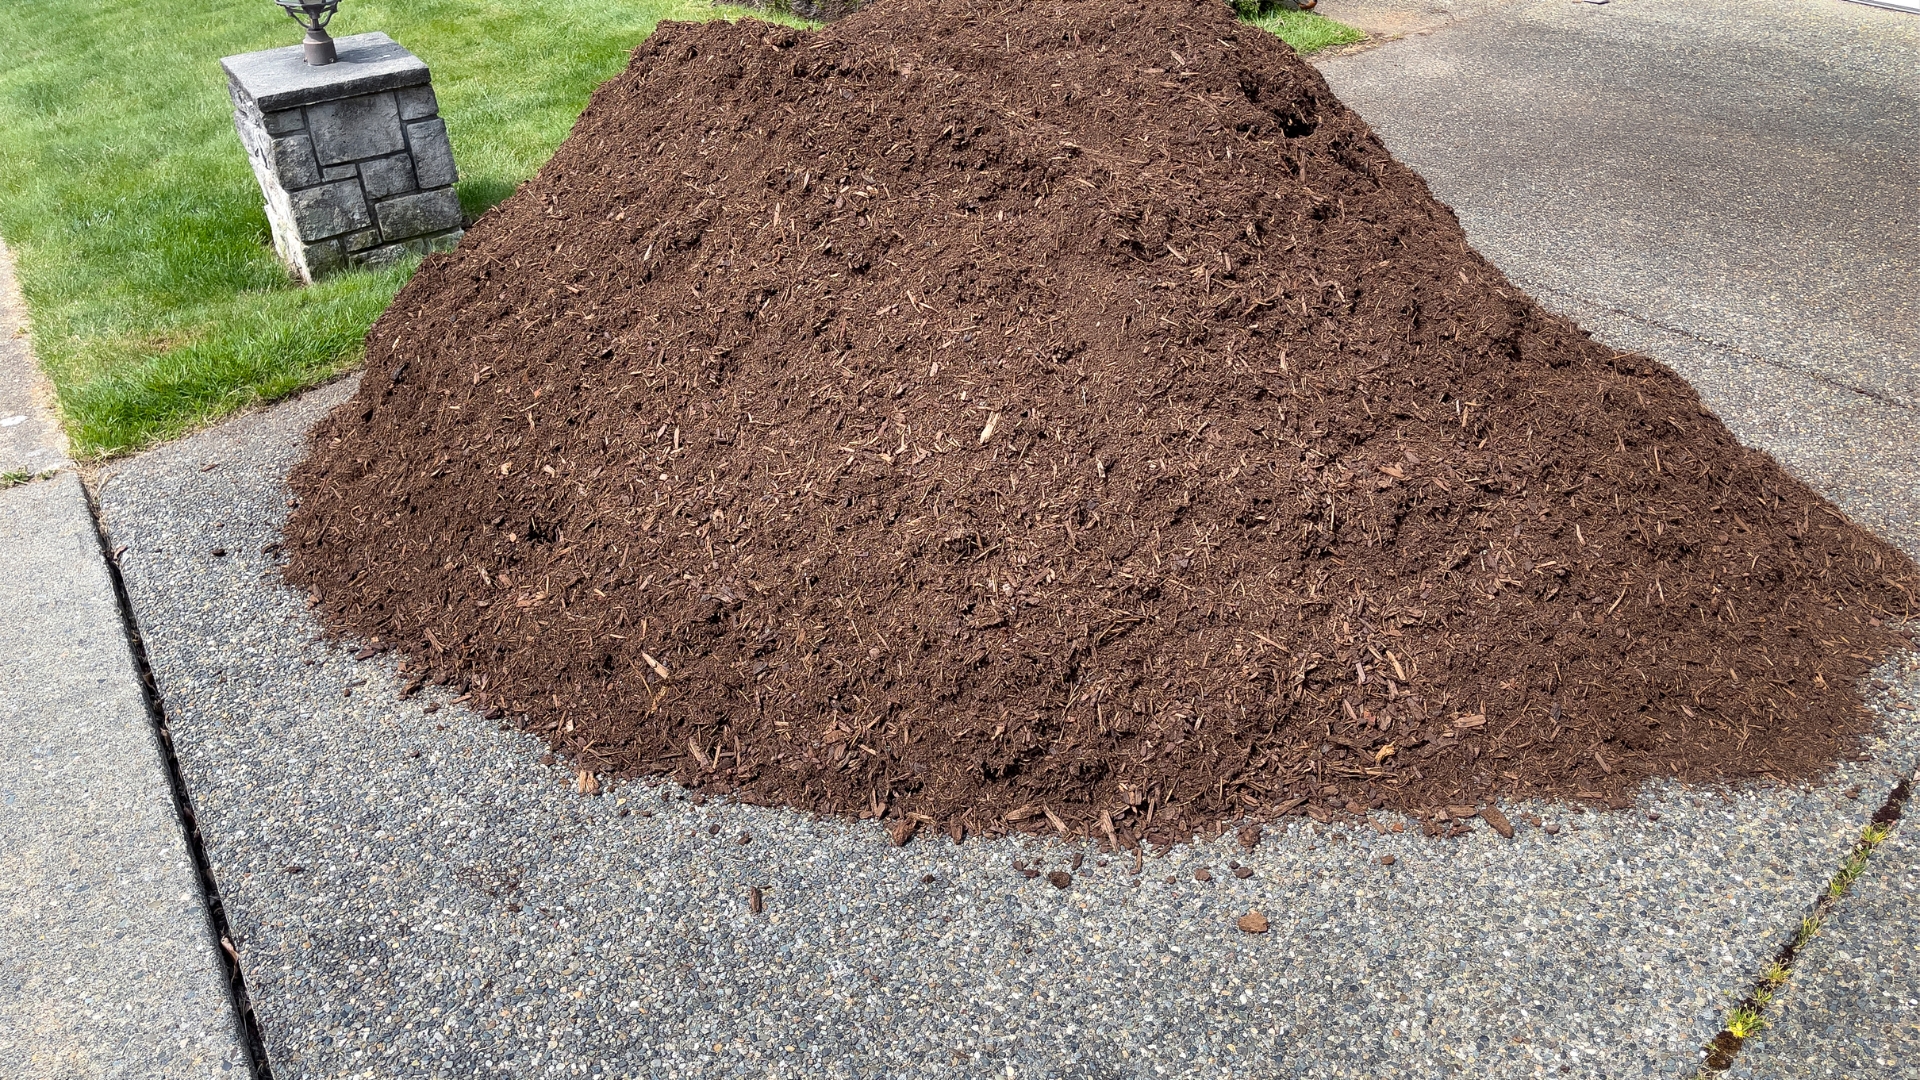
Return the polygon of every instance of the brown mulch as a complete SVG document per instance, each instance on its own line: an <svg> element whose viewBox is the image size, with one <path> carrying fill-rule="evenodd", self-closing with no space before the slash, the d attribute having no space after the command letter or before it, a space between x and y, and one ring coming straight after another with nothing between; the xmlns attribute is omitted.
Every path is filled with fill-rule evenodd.
<svg viewBox="0 0 1920 1080"><path fill-rule="evenodd" d="M751 801L885 819L897 838L1019 829L1165 843L1234 819L1387 807L1448 820L1498 798L1616 799L1652 776L1703 782L1810 777L1852 751L1872 724L1853 683L1903 641L1916 567L1726 430L1667 367L1607 349L1525 297L1468 246L1457 221L1287 47L1210 1L1078 0L1005 6L890 0L811 34L754 23L659 26L537 177L421 270L372 331L360 393L323 423L295 480L288 578L312 593L330 628L401 650L410 669L543 736L587 773L651 774Z"/></svg>

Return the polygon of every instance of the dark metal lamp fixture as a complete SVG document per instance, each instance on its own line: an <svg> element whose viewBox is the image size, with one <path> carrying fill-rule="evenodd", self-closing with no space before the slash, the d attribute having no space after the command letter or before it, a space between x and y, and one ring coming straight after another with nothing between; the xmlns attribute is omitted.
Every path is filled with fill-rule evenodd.
<svg viewBox="0 0 1920 1080"><path fill-rule="evenodd" d="M307 31L303 42L305 59L309 65L322 66L334 63L337 58L335 44L324 28L338 9L339 0L274 0Z"/></svg>

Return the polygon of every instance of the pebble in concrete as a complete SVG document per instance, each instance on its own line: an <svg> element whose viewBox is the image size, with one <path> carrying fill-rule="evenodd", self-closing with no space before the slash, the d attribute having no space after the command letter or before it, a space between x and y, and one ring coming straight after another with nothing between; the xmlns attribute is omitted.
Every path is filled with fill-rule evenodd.
<svg viewBox="0 0 1920 1080"><path fill-rule="evenodd" d="M599 798L575 793L575 776L531 739L482 720L435 688L403 701L391 656L353 661L360 644L324 641L302 598L277 584L274 545L287 501L283 480L313 419L352 390L349 382L124 463L105 478L101 502L151 654L278 1076L1078 1076L1601 1077L1679 1075L1695 1066L1731 1000L1781 941L1920 743L1917 726L1900 718L1868 756L1819 785L1728 792L1653 791L1634 812L1606 816L1511 805L1512 841L1483 828L1450 843L1358 824L1273 826L1251 855L1229 835L1144 861L1030 839L956 845L941 836L894 848L878 827L687 799L675 788L611 782ZM1236 927L1251 909L1270 920L1265 934ZM1914 688L1911 670L1882 672Z"/></svg>

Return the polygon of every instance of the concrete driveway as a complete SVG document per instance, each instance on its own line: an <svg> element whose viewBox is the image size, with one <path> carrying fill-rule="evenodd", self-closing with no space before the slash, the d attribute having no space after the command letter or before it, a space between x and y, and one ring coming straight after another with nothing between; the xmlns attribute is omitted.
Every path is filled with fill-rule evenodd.
<svg viewBox="0 0 1920 1080"><path fill-rule="evenodd" d="M1252 854L1224 839L1133 862L1035 840L890 847L878 827L814 821L784 811L697 803L672 788L625 784L598 798L573 793L566 764L432 689L411 698L386 658L322 639L303 599L278 584L274 545L286 512L285 476L312 421L351 389L343 384L113 466L97 490L276 1077L936 1076L1686 1077L1767 960L1790 938L1866 823L1920 759L1920 677L1910 656L1878 671L1884 736L1822 784L1721 793L1658 787L1620 815L1516 806L1517 834L1438 843L1382 827L1275 826ZM1517 282L1617 346L1648 352L1688 375L1730 426L1909 551L1920 553L1914 229L1920 28L1907 17L1827 0L1766 7L1715 0L1613 0L1612 4L1463 0L1450 10L1409 9L1402 39L1323 63L1330 81L1459 214L1473 240ZM1891 848L1833 923L1834 954L1812 952L1778 1030L1750 1044L1736 1067L1751 1076L1911 1076L1912 1026L1885 1020L1885 998L1846 992L1856 956L1914 946L1902 891L1907 853ZM1385 19L1396 10L1374 0L1324 0L1328 15ZM1863 1022L1890 1032L1869 1047L1836 1050L1835 1035ZM1074 875L1064 890L1014 869L1013 860ZM1273 919L1262 936L1234 928L1249 907Z"/></svg>

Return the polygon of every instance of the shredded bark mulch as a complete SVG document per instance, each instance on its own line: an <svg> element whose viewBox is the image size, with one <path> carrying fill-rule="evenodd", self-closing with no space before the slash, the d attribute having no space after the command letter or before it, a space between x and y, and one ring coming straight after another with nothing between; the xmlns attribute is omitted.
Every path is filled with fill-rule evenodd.
<svg viewBox="0 0 1920 1080"><path fill-rule="evenodd" d="M401 650L410 671L463 688L472 704L544 736L585 774L666 775L707 793L885 820L894 835L1054 831L1127 845L1178 840L1236 819L1396 808L1442 823L1498 798L1618 799L1645 780L1804 779L1854 751L1872 722L1853 683L1904 640L1916 567L1727 431L1667 367L1607 349L1526 298L1469 247L1454 217L1289 48L1212 1L1076 0L1010 6L891 0L810 34L756 23L661 26L592 102L552 162L446 255L431 258L373 330L359 396L323 422L296 477L287 576L312 594L331 628Z"/></svg>

